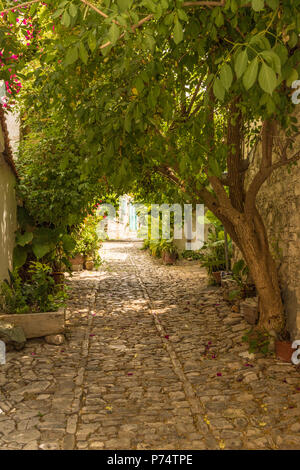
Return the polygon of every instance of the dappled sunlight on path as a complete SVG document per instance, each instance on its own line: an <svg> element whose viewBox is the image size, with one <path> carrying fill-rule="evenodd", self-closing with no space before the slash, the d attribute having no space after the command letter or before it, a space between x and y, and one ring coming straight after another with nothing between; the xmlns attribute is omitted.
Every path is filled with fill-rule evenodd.
<svg viewBox="0 0 300 470"><path fill-rule="evenodd" d="M250 355L241 338L249 326L222 299L218 289L207 286L206 275L197 262L180 262L173 266L165 266L145 252L140 250L141 244L130 242L105 242L100 253L104 261L99 271L77 273L68 281L71 287L71 296L66 314L69 340L62 346L50 346L41 339L28 341L24 352L8 352L7 364L0 369L0 448L21 449L249 449L299 448L300 376L295 366L257 355Z"/></svg>

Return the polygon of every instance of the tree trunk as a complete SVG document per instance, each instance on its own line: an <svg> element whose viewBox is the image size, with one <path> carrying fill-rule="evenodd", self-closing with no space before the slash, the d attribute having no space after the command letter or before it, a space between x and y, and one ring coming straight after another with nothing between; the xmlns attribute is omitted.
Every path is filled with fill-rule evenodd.
<svg viewBox="0 0 300 470"><path fill-rule="evenodd" d="M285 324L284 313L276 264L270 252L268 243L262 244L260 238L255 230L253 230L252 226L243 216L244 221L235 227L239 246L254 282L259 296L260 306L260 314L258 328L269 332L280 333L283 329Z"/></svg>

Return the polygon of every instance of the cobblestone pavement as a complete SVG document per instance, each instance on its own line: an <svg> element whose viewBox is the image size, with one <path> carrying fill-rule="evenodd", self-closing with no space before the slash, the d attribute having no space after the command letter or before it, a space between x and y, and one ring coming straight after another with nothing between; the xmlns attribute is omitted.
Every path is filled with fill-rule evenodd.
<svg viewBox="0 0 300 470"><path fill-rule="evenodd" d="M0 367L0 449L269 449L300 449L300 375L295 366L258 355L249 357L246 345L240 340L248 326L221 298L218 290L207 287L204 273L194 261L172 266L164 266L139 249L139 243L113 242L104 244L102 252L105 262L100 272L77 273L70 282L71 294L66 316L69 331L68 340L63 346L48 345L41 339L28 341L24 351L7 353L7 364Z"/></svg>

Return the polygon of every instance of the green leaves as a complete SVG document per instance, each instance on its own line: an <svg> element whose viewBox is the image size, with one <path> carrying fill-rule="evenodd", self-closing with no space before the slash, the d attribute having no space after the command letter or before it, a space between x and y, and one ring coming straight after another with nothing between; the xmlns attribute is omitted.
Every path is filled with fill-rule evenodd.
<svg viewBox="0 0 300 470"><path fill-rule="evenodd" d="M251 0L251 4L254 11L260 11L264 9L264 0Z"/></svg>
<svg viewBox="0 0 300 470"><path fill-rule="evenodd" d="M232 83L233 79L233 74L230 65L228 65L227 63L223 65L220 72L220 79L224 88L228 91Z"/></svg>
<svg viewBox="0 0 300 470"><path fill-rule="evenodd" d="M215 97L221 101L223 101L225 96L225 92L229 90L232 84L233 80L233 75L232 70L229 64L225 63L221 68L220 73L220 78L217 77L214 81L213 86L213 90Z"/></svg>
<svg viewBox="0 0 300 470"><path fill-rule="evenodd" d="M33 232L26 232L23 234L17 234L16 238L16 242L18 246L19 245L23 247L32 241L33 237Z"/></svg>
<svg viewBox="0 0 300 470"><path fill-rule="evenodd" d="M113 45L116 44L117 40L119 39L120 33L119 27L114 23L113 23L109 30L109 31L108 35L109 39Z"/></svg>
<svg viewBox="0 0 300 470"><path fill-rule="evenodd" d="M86 48L83 42L78 43L80 44L69 48L66 55L65 60L65 66L71 65L73 64L80 58L84 64L87 64L88 60L88 53ZM91 44L89 41L89 46L91 49ZM94 43L92 43L92 48L94 47ZM89 38L89 39L94 37L92 36L91 35Z"/></svg>
<svg viewBox="0 0 300 470"><path fill-rule="evenodd" d="M276 10L279 6L279 0L266 0L267 5L274 10Z"/></svg>
<svg viewBox="0 0 300 470"><path fill-rule="evenodd" d="M131 6L132 4L132 0L117 0L118 6L121 12L128 10Z"/></svg>
<svg viewBox="0 0 300 470"><path fill-rule="evenodd" d="M76 245L76 242L72 236L67 234L64 234L62 237L62 241L63 247L66 253L72 252L74 249Z"/></svg>
<svg viewBox="0 0 300 470"><path fill-rule="evenodd" d="M277 80L276 75L272 68L267 65L263 63L259 74L259 78L258 78L260 86L263 90L271 95L276 87L277 83Z"/></svg>
<svg viewBox="0 0 300 470"><path fill-rule="evenodd" d="M78 9L76 5L72 3L69 8L69 12L72 17L76 17L78 10Z"/></svg>
<svg viewBox="0 0 300 470"><path fill-rule="evenodd" d="M238 79L242 76L246 69L248 64L248 55L246 50L243 50L237 55L234 66L236 75Z"/></svg>
<svg viewBox="0 0 300 470"><path fill-rule="evenodd" d="M244 87L248 90L253 86L257 78L258 70L258 65L259 65L257 56L255 57L247 68L245 72L243 77L243 81Z"/></svg>
<svg viewBox="0 0 300 470"><path fill-rule="evenodd" d="M40 228L35 231L34 236L32 243L32 249L34 254L38 260L43 257L54 249L56 245L57 235L56 231L54 230L44 228Z"/></svg>
<svg viewBox="0 0 300 470"><path fill-rule="evenodd" d="M13 257L13 264L15 269L17 269L21 267L25 264L27 257L27 249L26 247L18 246L18 245L14 248Z"/></svg>
<svg viewBox="0 0 300 470"><path fill-rule="evenodd" d="M65 60L65 66L70 65L77 61L78 57L78 50L77 46L76 46L69 48L66 55Z"/></svg>
<svg viewBox="0 0 300 470"><path fill-rule="evenodd" d="M89 48L91 51L92 52L96 49L97 45L96 31L95 30L91 32L90 31L88 38L88 44Z"/></svg>
<svg viewBox="0 0 300 470"><path fill-rule="evenodd" d="M258 82L261 89L267 93L272 94L279 81L277 77L281 75L282 64L286 63L286 50L283 45L278 44L272 49L268 48L260 52L258 52L256 57L248 64L248 55L253 52L245 50L238 52L235 58L235 64L234 66L236 75L238 79L243 78L243 84L246 90L252 88L258 77ZM254 43L259 47L270 47L269 44L265 43L263 37L257 39L256 37Z"/></svg>
<svg viewBox="0 0 300 470"><path fill-rule="evenodd" d="M183 39L183 29L181 24L178 19L175 22L175 24L173 32L173 37L175 44L179 44Z"/></svg>
<svg viewBox="0 0 300 470"><path fill-rule="evenodd" d="M225 93L225 89L223 85L222 84L221 80L218 78L216 78L213 84L213 91L215 96L221 101L225 100L224 99Z"/></svg>
<svg viewBox="0 0 300 470"><path fill-rule="evenodd" d="M8 14L8 18L10 23L16 24L16 14L11 11L9 11Z"/></svg>
<svg viewBox="0 0 300 470"><path fill-rule="evenodd" d="M83 64L87 64L88 60L88 53L83 43L81 42L79 46L79 55L80 59L85 63Z"/></svg>
<svg viewBox="0 0 300 470"><path fill-rule="evenodd" d="M67 10L65 10L62 16L61 22L64 26L69 27L71 22L71 18Z"/></svg>

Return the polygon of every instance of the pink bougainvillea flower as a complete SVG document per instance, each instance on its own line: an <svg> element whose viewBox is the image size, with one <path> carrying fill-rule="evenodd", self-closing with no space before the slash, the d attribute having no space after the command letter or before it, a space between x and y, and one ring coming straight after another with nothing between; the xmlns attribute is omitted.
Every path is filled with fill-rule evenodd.
<svg viewBox="0 0 300 470"><path fill-rule="evenodd" d="M95 334L91 334L88 336L93 337L95 336Z"/></svg>
<svg viewBox="0 0 300 470"><path fill-rule="evenodd" d="M134 374L132 373L128 373L128 376L132 376Z"/></svg>
<svg viewBox="0 0 300 470"><path fill-rule="evenodd" d="M216 355L214 353L212 356L212 359L215 359L216 357Z"/></svg>
<svg viewBox="0 0 300 470"><path fill-rule="evenodd" d="M222 373L218 372L216 375L220 377L221 375L222 377Z"/></svg>
<svg viewBox="0 0 300 470"><path fill-rule="evenodd" d="M247 363L243 365L246 367L255 367L251 364Z"/></svg>
<svg viewBox="0 0 300 470"><path fill-rule="evenodd" d="M165 338L168 339L169 339L169 335L165 335Z"/></svg>

